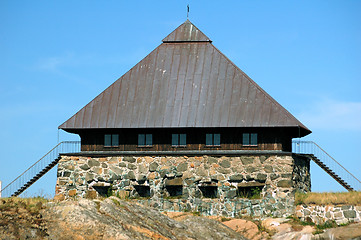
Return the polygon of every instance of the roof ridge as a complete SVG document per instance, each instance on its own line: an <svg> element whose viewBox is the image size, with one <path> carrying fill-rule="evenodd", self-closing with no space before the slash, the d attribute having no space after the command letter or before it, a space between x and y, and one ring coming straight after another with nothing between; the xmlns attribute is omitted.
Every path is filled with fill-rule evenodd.
<svg viewBox="0 0 361 240"><path fill-rule="evenodd" d="M201 31L191 22L187 19L185 22L180 25L162 40L163 44L168 42L172 43L177 42L213 42Z"/></svg>

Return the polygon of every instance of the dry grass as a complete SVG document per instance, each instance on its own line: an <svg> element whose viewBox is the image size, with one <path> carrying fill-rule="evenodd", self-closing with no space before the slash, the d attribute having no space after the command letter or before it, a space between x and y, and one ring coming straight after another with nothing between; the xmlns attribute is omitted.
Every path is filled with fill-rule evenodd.
<svg viewBox="0 0 361 240"><path fill-rule="evenodd" d="M0 211L6 211L11 209L17 212L20 208L25 209L31 213L38 213L44 206L44 204L48 202L48 200L40 197L32 198L19 198L14 197L10 198L4 198L0 199Z"/></svg>
<svg viewBox="0 0 361 240"><path fill-rule="evenodd" d="M41 214L41 210L45 208L46 203L49 200L39 197L34 198L0 198L0 239L25 239L25 237L33 236L34 235L36 239L43 239L47 236L46 229L46 224ZM31 235L25 235L22 233L30 232L31 230Z"/></svg>
<svg viewBox="0 0 361 240"><path fill-rule="evenodd" d="M312 192L306 194L300 193L296 193L296 203L297 205L302 204L307 204L328 205L357 205L361 206L361 192L334 192L336 193L331 192L323 193Z"/></svg>

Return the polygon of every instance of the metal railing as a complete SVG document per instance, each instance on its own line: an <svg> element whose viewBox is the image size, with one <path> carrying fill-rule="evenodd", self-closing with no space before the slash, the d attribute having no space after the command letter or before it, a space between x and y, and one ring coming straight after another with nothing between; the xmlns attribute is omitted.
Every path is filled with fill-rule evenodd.
<svg viewBox="0 0 361 240"><path fill-rule="evenodd" d="M30 181L37 175L53 163L58 158L60 153L75 153L80 152L80 141L65 141L58 144L46 154L10 183L5 186L0 192L0 197L10 197L17 191ZM340 164L318 145L312 141L303 141L293 140L292 145L292 150L294 153L307 154L312 154L322 162L329 168L345 181L353 188L357 191L361 191L361 181L358 179Z"/></svg>
<svg viewBox="0 0 361 240"><path fill-rule="evenodd" d="M353 188L357 191L361 191L361 181L358 179L338 162L332 157L329 154L313 141L306 141L292 140L292 150L294 153L307 154L312 154L322 162L337 175Z"/></svg>
<svg viewBox="0 0 361 240"><path fill-rule="evenodd" d="M1 190L0 195L2 197L9 197L13 195L17 191L32 180L35 176L41 172L53 163L54 163L61 153L73 153L80 152L80 141L65 141L58 144L46 154L26 170L10 183L8 184Z"/></svg>

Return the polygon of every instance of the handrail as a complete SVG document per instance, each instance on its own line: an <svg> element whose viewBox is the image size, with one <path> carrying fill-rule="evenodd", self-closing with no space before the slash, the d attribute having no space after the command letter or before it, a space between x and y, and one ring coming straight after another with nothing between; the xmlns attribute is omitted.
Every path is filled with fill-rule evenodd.
<svg viewBox="0 0 361 240"><path fill-rule="evenodd" d="M315 156L316 157L339 176L341 178L345 181L354 189L357 191L361 191L361 181L358 179L338 162L316 143L312 141L307 141L293 140L292 143L292 149L294 153L307 154L311 154Z"/></svg>
<svg viewBox="0 0 361 240"><path fill-rule="evenodd" d="M361 181L359 180L351 173L345 168L337 161L326 152L320 147L317 143L313 142L315 145L323 151L334 161L349 174L354 178L361 184Z"/></svg>
<svg viewBox="0 0 361 240"><path fill-rule="evenodd" d="M62 143L58 143L57 145L41 158L27 169L21 174L10 183L4 187L1 191L3 191L11 185L21 177L29 170L33 167L43 159L51 152L61 144Z"/></svg>
<svg viewBox="0 0 361 240"><path fill-rule="evenodd" d="M80 152L80 141L65 141L59 143L41 158L27 169L21 174L11 182L4 187L0 192L0 196L5 197L10 197L17 191L21 188L37 175L58 158L60 153L76 153ZM347 182L352 188L356 190L361 191L361 181L358 179L338 162L316 143L312 141L308 141L292 140L292 148L294 153L307 154L312 154L334 171L339 176Z"/></svg>
<svg viewBox="0 0 361 240"><path fill-rule="evenodd" d="M11 182L4 187L0 192L0 196L5 197L9 197L13 195L13 194L27 183L56 159L57 159L60 153L80 152L80 141L65 141L59 143L49 151L42 157L17 177Z"/></svg>

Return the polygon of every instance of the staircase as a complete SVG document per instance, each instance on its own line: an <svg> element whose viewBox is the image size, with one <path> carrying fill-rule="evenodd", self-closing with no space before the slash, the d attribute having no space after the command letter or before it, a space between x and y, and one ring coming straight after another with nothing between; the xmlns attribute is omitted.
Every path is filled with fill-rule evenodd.
<svg viewBox="0 0 361 240"><path fill-rule="evenodd" d="M319 166L333 178L346 189L349 191L355 191L355 189L353 188L348 184L333 171L328 167L321 161L316 157L314 155L310 155L310 158Z"/></svg>
<svg viewBox="0 0 361 240"><path fill-rule="evenodd" d="M346 169L326 152L318 145L311 141L302 141L294 140L292 143L292 148L293 152L304 155L310 158L320 167L348 191L361 191L361 181L358 179Z"/></svg>
<svg viewBox="0 0 361 240"><path fill-rule="evenodd" d="M26 183L19 189L14 193L10 196L17 196L21 194L23 192L39 179L49 171L57 164L60 159L60 157L59 157L56 159L47 166L42 170Z"/></svg>
<svg viewBox="0 0 361 240"><path fill-rule="evenodd" d="M80 141L66 141L58 144L40 159L21 174L14 180L3 188L0 193L0 197L13 197L18 196L22 193L39 179L43 176L49 171L59 162L61 153L71 153L80 152Z"/></svg>

